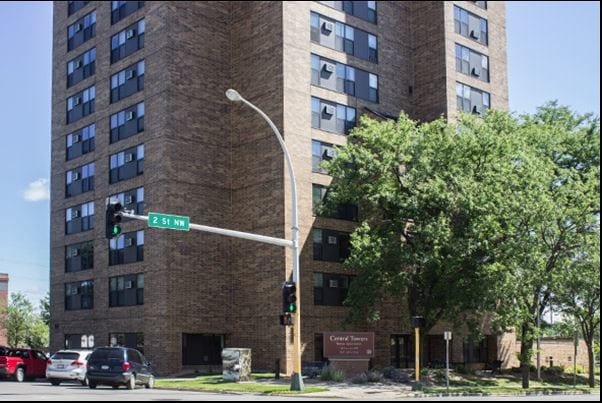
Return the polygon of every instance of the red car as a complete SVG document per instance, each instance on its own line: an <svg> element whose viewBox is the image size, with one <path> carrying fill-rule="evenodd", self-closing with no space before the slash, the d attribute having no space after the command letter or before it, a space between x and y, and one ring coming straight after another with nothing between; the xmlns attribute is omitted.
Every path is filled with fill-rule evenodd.
<svg viewBox="0 0 602 403"><path fill-rule="evenodd" d="M14 377L15 381L22 382L27 379L45 378L47 359L43 352L29 349L12 349L5 347L0 347L0 377L9 378Z"/></svg>

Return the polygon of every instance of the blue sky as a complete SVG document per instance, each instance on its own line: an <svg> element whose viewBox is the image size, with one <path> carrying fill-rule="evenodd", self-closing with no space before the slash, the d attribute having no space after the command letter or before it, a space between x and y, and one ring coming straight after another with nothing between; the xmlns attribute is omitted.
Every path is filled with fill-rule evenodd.
<svg viewBox="0 0 602 403"><path fill-rule="evenodd" d="M0 272L10 273L10 291L22 291L36 303L48 290L49 254L49 202L47 198L47 188L50 171L51 53L52 39L52 6L50 2L0 2L0 181L1 185L0 210L2 217L0 229ZM547 101L556 99L582 113L589 112L600 113L600 2L539 2L507 2L507 21L510 110L533 113L536 107Z"/></svg>

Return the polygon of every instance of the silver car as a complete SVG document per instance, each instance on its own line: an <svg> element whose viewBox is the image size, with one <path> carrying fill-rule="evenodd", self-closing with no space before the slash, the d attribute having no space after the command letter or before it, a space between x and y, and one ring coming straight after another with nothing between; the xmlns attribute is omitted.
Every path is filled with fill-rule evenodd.
<svg viewBox="0 0 602 403"><path fill-rule="evenodd" d="M52 355L47 365L46 372L46 377L52 385L57 386L64 381L78 381L85 386L87 385L87 379L86 375L87 369L87 361L92 351L88 350L61 350Z"/></svg>

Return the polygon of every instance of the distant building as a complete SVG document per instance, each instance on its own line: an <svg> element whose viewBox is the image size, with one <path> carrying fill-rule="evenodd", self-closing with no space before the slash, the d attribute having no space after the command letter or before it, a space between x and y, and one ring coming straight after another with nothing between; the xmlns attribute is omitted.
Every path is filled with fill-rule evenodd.
<svg viewBox="0 0 602 403"><path fill-rule="evenodd" d="M7 307L8 301L8 284L9 278L8 274L0 273L0 313ZM7 345L6 333L6 329L0 326L0 345Z"/></svg>

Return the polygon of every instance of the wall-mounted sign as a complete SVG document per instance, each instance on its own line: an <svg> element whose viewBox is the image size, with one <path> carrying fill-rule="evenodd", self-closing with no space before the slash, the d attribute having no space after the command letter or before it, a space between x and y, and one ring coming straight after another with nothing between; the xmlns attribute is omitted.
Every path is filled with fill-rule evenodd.
<svg viewBox="0 0 602 403"><path fill-rule="evenodd" d="M374 333L366 332L361 333L353 332L334 332L330 333L324 333L323 337L324 351L324 356L330 359L367 359L374 356Z"/></svg>

